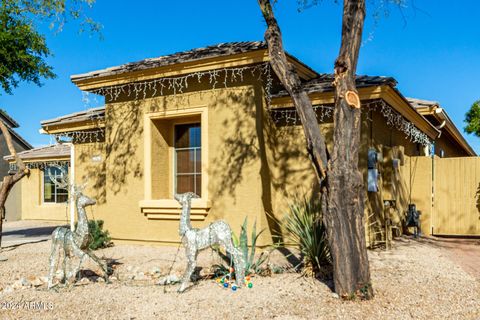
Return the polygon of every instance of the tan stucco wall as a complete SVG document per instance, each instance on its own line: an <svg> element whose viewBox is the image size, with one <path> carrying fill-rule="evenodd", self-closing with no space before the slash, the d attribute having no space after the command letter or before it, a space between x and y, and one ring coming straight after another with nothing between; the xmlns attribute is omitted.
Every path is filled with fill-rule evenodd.
<svg viewBox="0 0 480 320"><path fill-rule="evenodd" d="M404 133L387 124L380 111L376 110L367 115L363 114L362 131L362 143L360 159L360 166L363 171L365 184L367 180L367 153L369 148L373 148L382 154L383 159L378 163L379 177L379 192L366 192L365 214L367 238L367 243L373 243L374 239L379 237L379 228L385 225L385 218L389 217L394 225L401 230L406 218L406 212L409 203L415 203L417 207L422 213L420 219L422 232L430 235L430 226L432 190L432 158L425 156L424 147L410 141ZM388 210L384 207L384 200L396 200L396 208ZM393 159L400 159L400 165L395 169L393 165Z"/></svg>
<svg viewBox="0 0 480 320"><path fill-rule="evenodd" d="M43 220L67 222L69 215L68 207L67 204L57 204L43 203L42 194L43 172L38 169L31 169L29 177L24 177L20 182L22 191L21 212L21 216L22 220Z"/></svg>
<svg viewBox="0 0 480 320"><path fill-rule="evenodd" d="M208 84L191 84L184 93L137 100L125 96L106 104L106 141L99 143L75 144L75 175L77 184L88 182L85 193L97 199L98 203L88 213L91 218L104 220L106 228L116 240L169 244L178 242L178 216L173 199L173 124L179 121L202 121L202 205L192 208L193 227L203 227L218 219L226 219L237 234L245 217L249 218L249 230L255 220L258 230L266 229L257 244L266 245L272 242L271 230L279 228L266 212L280 218L286 213L288 199L294 194L308 194L318 191L314 172L306 153L304 136L301 125L273 123L265 104L261 84L247 76L241 84L235 83L226 88L211 90ZM385 221L383 200L392 199L397 200L397 208L391 215L394 224L401 225L409 201L414 202L422 213L422 230L428 233L431 204L431 159L424 156L424 148L409 141L402 132L386 124L385 119L377 109L367 116L363 113L361 144L359 161L366 183L367 175L367 151L371 146L383 154L383 160L379 163L380 179L379 183L380 191L376 193L365 193L365 213L367 240L371 231L368 226L375 220L381 226ZM331 119L320 125L331 150L333 124ZM394 170L392 158L401 158L401 165Z"/></svg>
<svg viewBox="0 0 480 320"><path fill-rule="evenodd" d="M76 183L81 184L89 180L85 193L103 199L91 211L95 219L103 219L108 230L115 239L128 241L137 240L161 243L179 242L178 220L163 220L151 219L141 212L140 201L147 200L146 193L151 194L151 200L173 199L172 175L163 169L171 166L171 156L166 156L169 146L164 141L162 146L161 135L157 131L168 130L167 125L171 120L163 121L164 127L156 120L150 124L149 141L152 154L151 178L144 176L145 166L145 121L151 121L147 115L187 111L192 108L207 108L208 116L202 118L202 127L208 127L206 138L202 128L202 152L207 160L202 163L203 178L209 180L206 192L202 192L202 200L209 200L210 208L204 221L192 221L193 227L203 227L218 219L226 219L237 234L245 217L249 219L249 230L256 220L258 230L269 228L264 214L266 206L271 207L271 197L265 195L267 184L262 184L264 149L260 148L259 135L264 125L256 117L257 110L265 110L261 87L246 75L243 84L226 89L207 90L199 86L190 88L190 92L173 96L162 97L137 101L125 101L106 104L106 142L94 144L75 144L76 163L75 170ZM259 241L260 245L270 243L269 233L265 232ZM90 159L97 154L102 154L102 162L93 164ZM146 179L150 179L151 188L150 192L145 192ZM100 172L106 172L102 177L98 177Z"/></svg>

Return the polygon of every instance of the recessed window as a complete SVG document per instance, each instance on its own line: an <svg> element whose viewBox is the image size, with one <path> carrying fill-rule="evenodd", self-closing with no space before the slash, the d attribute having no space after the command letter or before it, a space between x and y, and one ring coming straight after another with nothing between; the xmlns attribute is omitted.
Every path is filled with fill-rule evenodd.
<svg viewBox="0 0 480 320"><path fill-rule="evenodd" d="M64 188L60 188L52 182L52 178L55 181L60 181L64 179L64 174L68 174L68 166L64 166L64 173L58 167L52 166L48 166L44 168L43 189L43 199L44 203L64 203L68 201L68 190Z"/></svg>
<svg viewBox="0 0 480 320"><path fill-rule="evenodd" d="M175 153L175 192L178 193L193 192L199 196L201 196L201 128L200 123L192 123L188 124L183 124L175 125L174 145Z"/></svg>

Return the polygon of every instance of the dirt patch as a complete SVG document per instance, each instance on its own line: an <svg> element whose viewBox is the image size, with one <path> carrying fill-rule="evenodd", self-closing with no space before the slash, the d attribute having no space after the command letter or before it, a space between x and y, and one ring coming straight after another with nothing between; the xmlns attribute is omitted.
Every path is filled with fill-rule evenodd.
<svg viewBox="0 0 480 320"><path fill-rule="evenodd" d="M116 280L109 284L98 282L88 282L84 285L48 292L44 285L0 293L0 308L11 302L42 303L47 304L45 309L25 308L25 303L18 309L5 308L0 311L2 319L30 319L34 318L53 319L148 319L152 318L165 319L228 319L233 318L252 319L398 319L427 318L438 319L453 318L472 319L480 317L480 302L479 283L447 257L444 249L426 241L403 240L395 243L393 251L369 251L375 299L365 302L347 302L337 299L326 284L315 280L303 278L294 273L275 274L270 277L254 277L252 289L242 289L235 291L221 288L214 280L201 280L184 294L176 294L177 286L165 287L155 285L157 278L168 272L176 255L177 247L149 247L120 245L96 252L99 256L114 259L119 263L116 267ZM0 264L0 287L5 288L12 285L16 279L45 276L48 269L49 241L21 246L2 253L10 259ZM206 270L213 264L221 261L212 251L203 251L198 265ZM182 249L172 269L174 274L181 276L185 266ZM279 255L271 259L277 264L287 264Z"/></svg>

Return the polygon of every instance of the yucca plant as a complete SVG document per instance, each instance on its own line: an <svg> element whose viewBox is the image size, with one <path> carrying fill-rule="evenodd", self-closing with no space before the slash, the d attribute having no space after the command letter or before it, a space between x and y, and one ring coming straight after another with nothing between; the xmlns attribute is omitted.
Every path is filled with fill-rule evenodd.
<svg viewBox="0 0 480 320"><path fill-rule="evenodd" d="M331 261L330 250L327 239L326 230L322 220L321 204L319 200L307 198L304 194L304 196L294 196L292 201L288 201L288 211L285 215L282 220L278 221L284 228L290 241L298 247L302 256L302 262L304 273L312 275L317 275L331 265Z"/></svg>

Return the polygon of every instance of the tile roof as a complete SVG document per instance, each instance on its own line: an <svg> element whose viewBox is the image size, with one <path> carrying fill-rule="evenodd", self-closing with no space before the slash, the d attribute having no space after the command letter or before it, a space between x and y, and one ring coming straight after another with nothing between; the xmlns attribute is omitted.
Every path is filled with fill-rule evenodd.
<svg viewBox="0 0 480 320"><path fill-rule="evenodd" d="M319 92L326 92L333 91L333 86L334 74L321 74L320 76L314 79L304 82L303 86L308 93ZM397 83L393 77L375 76L361 75L357 75L356 80L356 84L357 88L384 85L389 85L395 87ZM288 92L284 89L272 94L272 97L280 97L287 96Z"/></svg>
<svg viewBox="0 0 480 320"><path fill-rule="evenodd" d="M435 101L412 98L406 97L406 98L411 105L416 109L424 107L427 107L440 106L439 102Z"/></svg>
<svg viewBox="0 0 480 320"><path fill-rule="evenodd" d="M65 144L57 144L49 146L36 148L20 152L17 153L19 157L23 160L27 160L44 159L50 158L69 157L70 155L70 146ZM10 155L2 157L7 161L14 160L14 157Z"/></svg>
<svg viewBox="0 0 480 320"><path fill-rule="evenodd" d="M11 118L5 110L1 109L0 110L0 117L7 125L8 126L12 128L18 128L19 126L19 125L12 117Z"/></svg>
<svg viewBox="0 0 480 320"><path fill-rule="evenodd" d="M209 58L233 55L263 49L267 49L267 44L263 41L248 41L246 42L238 42L222 43L205 47L193 49L159 57L146 59L121 65L82 74L72 75L70 80L76 81L88 78L92 78L119 74L134 71L142 70L175 64L200 60Z"/></svg>
<svg viewBox="0 0 480 320"><path fill-rule="evenodd" d="M55 125L71 123L75 123L90 120L99 120L104 119L105 115L105 107L103 106L101 107L93 108L61 116L53 119L45 120L41 121L41 126L44 127Z"/></svg>

